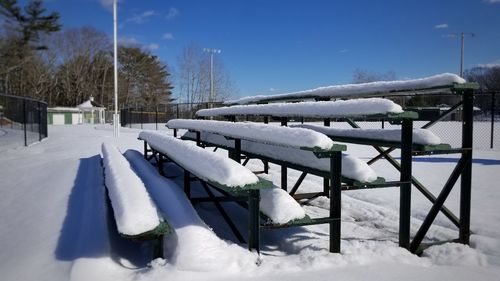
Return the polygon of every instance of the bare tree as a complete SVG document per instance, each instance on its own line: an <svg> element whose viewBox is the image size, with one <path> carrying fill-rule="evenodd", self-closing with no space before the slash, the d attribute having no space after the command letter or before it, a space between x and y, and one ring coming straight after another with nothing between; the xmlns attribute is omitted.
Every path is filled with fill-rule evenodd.
<svg viewBox="0 0 500 281"><path fill-rule="evenodd" d="M384 73L372 72L364 69L356 68L353 73L353 80L352 82L356 84L363 83L379 81L388 81L395 80L396 76L394 72L392 71L388 71Z"/></svg>
<svg viewBox="0 0 500 281"><path fill-rule="evenodd" d="M178 67L179 71L177 77L180 92L179 99L188 103L199 103L208 102L210 93L210 66L209 55L203 52L201 48L195 43L185 47L178 59ZM228 98L236 90L232 82L229 74L225 68L220 55L214 61L214 97L215 101L222 101Z"/></svg>

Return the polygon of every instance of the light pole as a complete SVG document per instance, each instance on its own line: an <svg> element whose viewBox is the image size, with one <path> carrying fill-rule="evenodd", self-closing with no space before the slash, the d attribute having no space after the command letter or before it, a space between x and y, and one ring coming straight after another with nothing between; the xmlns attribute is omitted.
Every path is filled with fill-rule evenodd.
<svg viewBox="0 0 500 281"><path fill-rule="evenodd" d="M118 138L120 134L120 116L118 113L118 74L117 51L117 0L113 0L113 19L114 41L114 108L113 121L114 133L114 137Z"/></svg>
<svg viewBox="0 0 500 281"><path fill-rule="evenodd" d="M210 90L209 103L209 107L212 108L213 106L214 96L214 92L213 73L213 55L216 53L221 53L221 50L219 49L204 48L203 51L206 52L210 53Z"/></svg>
<svg viewBox="0 0 500 281"><path fill-rule="evenodd" d="M459 37L460 37L461 41L461 47L460 64L460 77L463 77L463 71L464 53L464 37L467 36L474 37L474 33L466 33L463 32L459 33L452 33L447 36L454 38Z"/></svg>

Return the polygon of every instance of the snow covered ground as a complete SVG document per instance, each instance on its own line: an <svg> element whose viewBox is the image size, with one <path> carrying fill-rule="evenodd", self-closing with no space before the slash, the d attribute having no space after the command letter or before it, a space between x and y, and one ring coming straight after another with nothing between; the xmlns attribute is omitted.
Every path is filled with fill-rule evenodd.
<svg viewBox="0 0 500 281"><path fill-rule="evenodd" d="M256 265L257 255L236 244L236 240L211 204L203 204L197 207L199 215L217 236L200 231L200 239L185 239L182 247L190 247L191 256L183 256L183 264L177 263L175 259L155 260L148 266L150 252L147 246L124 240L120 238L106 208L100 153L101 142L115 143L123 151L134 149L141 151L142 143L137 138L139 130L123 128L119 140L114 140L112 127L108 125L98 126L83 125L79 126L49 126L49 138L30 147L2 148L3 143L0 135L0 280L236 280L306 280L447 280L498 280L500 269L500 194L496 183L500 169L500 151L481 149L474 150L472 208L472 227L471 247L455 244L430 247L420 258L398 247L398 192L396 188L343 192L342 254L328 253L328 225L322 225L276 230L267 230L262 233L262 252L259 266ZM434 193L438 193L453 168L457 154L415 158L414 169L415 176ZM457 230L442 214L427 235L426 241L456 238ZM415 190L412 199L412 232L414 235L431 205ZM325 216L328 212L328 200L319 197L304 207L310 216ZM223 205L236 220L237 226L245 233L246 211L230 203ZM445 122L433 131L447 142L461 135L456 126L447 126ZM390 180L399 176L387 163L380 161L373 166L378 175ZM363 159L375 155L373 148L349 144L347 152ZM299 191L322 190L322 180L308 175ZM458 189L452 192L445 205L458 214ZM270 174L265 177L280 185L279 169L271 164ZM219 246L215 248L205 246L202 252L193 251L204 242ZM167 166L169 177L181 174L175 167ZM254 170L262 170L260 162L251 161L248 167ZM161 210L164 198L155 198L161 191L151 195ZM289 183L295 182L298 172L289 171ZM182 230L183 236L195 234L187 225ZM173 179L178 185L182 180L181 176Z"/></svg>

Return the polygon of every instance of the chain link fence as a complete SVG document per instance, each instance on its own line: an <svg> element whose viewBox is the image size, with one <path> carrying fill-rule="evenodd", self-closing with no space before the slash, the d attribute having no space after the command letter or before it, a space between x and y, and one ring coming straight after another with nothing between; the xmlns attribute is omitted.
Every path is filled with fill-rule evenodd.
<svg viewBox="0 0 500 281"><path fill-rule="evenodd" d="M22 146L27 146L33 143L40 141L48 136L47 123L47 104L41 101L15 96L0 94L0 150L13 147Z"/></svg>

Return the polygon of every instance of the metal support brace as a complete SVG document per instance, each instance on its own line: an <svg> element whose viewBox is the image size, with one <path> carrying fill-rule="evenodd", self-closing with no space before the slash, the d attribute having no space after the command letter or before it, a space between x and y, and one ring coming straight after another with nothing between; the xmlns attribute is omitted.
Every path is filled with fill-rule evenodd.
<svg viewBox="0 0 500 281"><path fill-rule="evenodd" d="M324 196L329 197L330 195L329 188L330 190L330 183L328 178L323 178L323 190ZM330 127L330 118L325 118L324 121L324 126L329 127Z"/></svg>
<svg viewBox="0 0 500 281"><path fill-rule="evenodd" d="M145 140L143 141L144 145L144 157L147 161L148 159L148 154L147 156L148 151L147 146L148 146L146 141Z"/></svg>
<svg viewBox="0 0 500 281"><path fill-rule="evenodd" d="M288 118L286 117L281 117L281 126L285 126L286 127L288 123Z"/></svg>
<svg viewBox="0 0 500 281"><path fill-rule="evenodd" d="M164 235L160 235L156 239L152 241L153 245L153 259L159 258L163 258L163 239Z"/></svg>
<svg viewBox="0 0 500 281"><path fill-rule="evenodd" d="M248 244L249 250L255 249L260 255L260 233L259 208L260 194L259 190L249 190L248 202L249 218L248 229L249 233Z"/></svg>
<svg viewBox="0 0 500 281"><path fill-rule="evenodd" d="M158 161L158 170L160 175L165 176L164 171L164 164L163 166L164 162L164 158L162 154L159 154Z"/></svg>
<svg viewBox="0 0 500 281"><path fill-rule="evenodd" d="M287 180L287 166L285 165L281 165L281 188L286 191L287 191L287 185L288 187Z"/></svg>
<svg viewBox="0 0 500 281"><path fill-rule="evenodd" d="M460 175L463 171L467 161L467 157L462 157L459 161L456 166L445 185L441 191L434 204L430 210L416 234L410 246L410 252L416 252L429 228L436 217L438 213L440 208L444 203L449 194L453 188Z"/></svg>
<svg viewBox="0 0 500 281"><path fill-rule="evenodd" d="M177 130L175 127L173 130L173 135L176 139L177 137Z"/></svg>
<svg viewBox="0 0 500 281"><path fill-rule="evenodd" d="M410 119L405 119L402 121L401 142L401 166L400 181L402 182L400 188L400 202L399 235L399 246L408 249L410 245L410 230L411 208L411 191L412 183L411 185L412 169L412 159L413 127L413 121Z"/></svg>
<svg viewBox="0 0 500 281"><path fill-rule="evenodd" d="M188 170L184 170L184 179L183 177L184 183L184 191L188 199L192 198L191 197L191 192L190 188L191 178L190 172Z"/></svg>
<svg viewBox="0 0 500 281"><path fill-rule="evenodd" d="M234 142L234 159L236 162L241 163L241 139L235 139Z"/></svg>
<svg viewBox="0 0 500 281"><path fill-rule="evenodd" d="M307 175L307 173L306 172L302 172L302 173L295 184L292 188L290 192L288 193L292 196L294 195L303 181Z"/></svg>
<svg viewBox="0 0 500 281"><path fill-rule="evenodd" d="M200 181L204 189L208 195L211 202L213 202L215 206L226 222L230 228L233 233L240 243L244 243L246 241L245 240L239 231L236 226L232 221L227 213L223 208L219 201L217 201L215 196L208 186L205 181Z"/></svg>
<svg viewBox="0 0 500 281"><path fill-rule="evenodd" d="M461 175L460 204L460 218L459 237L459 241L464 244L469 244L470 236L470 220L471 198L471 188L472 166L472 156L473 134L473 90L468 90L463 93L463 112L462 135L462 148L469 149L471 150L462 154L462 159L464 159L465 165Z"/></svg>
<svg viewBox="0 0 500 281"><path fill-rule="evenodd" d="M329 248L330 252L335 253L340 253L341 247L341 152L339 151L334 152L330 159L330 211L329 218L337 220L329 222L330 230L330 243Z"/></svg>
<svg viewBox="0 0 500 281"><path fill-rule="evenodd" d="M201 133L198 131L196 131L196 142L197 146L201 146Z"/></svg>

